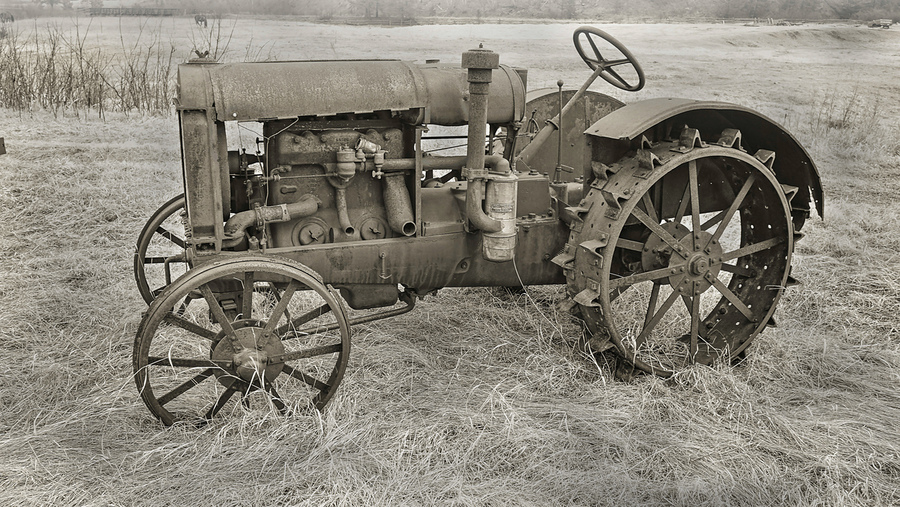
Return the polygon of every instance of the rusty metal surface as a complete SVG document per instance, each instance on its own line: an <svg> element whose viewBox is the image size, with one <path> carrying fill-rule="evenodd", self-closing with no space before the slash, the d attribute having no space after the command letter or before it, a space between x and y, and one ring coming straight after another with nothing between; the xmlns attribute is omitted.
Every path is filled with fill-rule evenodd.
<svg viewBox="0 0 900 507"><path fill-rule="evenodd" d="M587 89L609 62L596 55L596 71L578 90L544 89L526 94L526 70L499 65L500 55L481 48L464 52L460 65L375 60L216 64L206 61L179 65L177 98L187 217L180 261L191 269L151 292L150 307L138 330L134 364L139 391L150 409L168 425L174 414L162 406L201 382L226 393L211 401L213 416L233 393L271 387L286 376L324 389L311 402L320 409L341 379L349 347L349 325L411 311L413 297L444 287L567 284L567 304L591 331L585 340L599 351L614 347L625 360L648 371L669 374L673 369L655 362L658 348L644 346L664 334L665 346L686 347L686 361L708 363L720 356L740 353L768 323L783 288L788 285L793 244L814 200L821 216L824 202L819 175L807 152L780 125L749 109L725 103L677 99L651 99L629 105ZM333 383L317 385L279 366L325 349L287 352L281 337L265 344L280 316L256 317L253 293L269 302L258 307L284 313L294 292L305 286L327 303L300 313L298 327L331 311L342 334L325 352L341 354L331 372ZM425 154L421 142L428 125L468 125L466 157ZM147 350L170 335L157 331L164 323L181 333L217 342L201 357L171 359ZM227 153L226 122L261 122L259 153ZM201 367L206 372L158 397L142 383L150 369L163 376L173 368ZM387 307L402 299L406 307L349 319L331 286L338 288L354 310ZM506 131L504 156L487 151L497 130ZM194 323L180 317L193 299L202 307ZM142 253L139 241L136 271L159 259ZM663 318L688 329L677 333L656 327ZM728 239L737 245L725 247L722 232L728 223L739 224ZM159 232L158 216L145 227L142 238ZM182 204L172 200L159 214L164 219ZM210 318L219 323L222 335L202 326Z"/></svg>
<svg viewBox="0 0 900 507"><path fill-rule="evenodd" d="M179 67L179 107L184 108L206 107L215 102L217 121L246 121L266 119L293 118L299 116L328 116L346 113L369 113L377 111L415 111L408 121L448 125L463 125L468 119L467 88L464 69L457 66L435 64L421 65L397 61L353 61L311 62L273 62L218 64L184 64ZM524 102L524 86L518 74L507 67L495 71L490 100L494 104L489 110L488 119L490 123L506 123L514 120L516 113L521 113Z"/></svg>
<svg viewBox="0 0 900 507"><path fill-rule="evenodd" d="M607 115L589 127L585 133L597 137L634 140L653 127L667 122L686 124L708 135L719 133L728 128L738 128L742 133L742 143L751 153L762 148L775 151L778 155L772 168L781 183L801 187L800 199L793 203L799 205L813 201L820 217L824 217L824 196L818 170L805 148L785 129L777 123L761 114L743 106L721 102L671 98L656 98L632 103Z"/></svg>
<svg viewBox="0 0 900 507"><path fill-rule="evenodd" d="M565 181L573 181L576 177L581 176L585 165L585 159L590 160L590 154L585 152L587 144L584 132L594 122L626 104L612 97L588 90L566 115L561 122L564 143L561 164L573 168L575 172L563 172L561 179ZM559 113L559 96L556 88L543 88L536 90L530 90L526 96L525 119L533 132L543 127L546 121L551 119ZM529 168L539 173L551 175L557 163L558 137L554 134L531 159ZM521 132L516 145L517 156L528 145L531 139L526 133ZM562 95L563 105L575 95L576 90L563 90Z"/></svg>

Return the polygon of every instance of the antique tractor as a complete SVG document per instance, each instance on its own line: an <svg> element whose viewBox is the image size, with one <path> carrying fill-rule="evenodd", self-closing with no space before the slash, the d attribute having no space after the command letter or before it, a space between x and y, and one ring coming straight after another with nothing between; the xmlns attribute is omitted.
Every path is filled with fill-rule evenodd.
<svg viewBox="0 0 900 507"><path fill-rule="evenodd" d="M134 263L139 290L150 305L136 333L133 361L135 380L145 404L164 423L204 420L258 402L285 412L327 405L341 382L350 355L352 326L411 311L417 299L444 287L566 284L565 308L584 322L582 343L590 353L614 353L631 368L666 376L686 364L736 360L768 324L784 288L791 284L791 254L812 203L822 215L823 197L817 170L804 149L780 126L751 110L727 103L657 98L628 105L587 89L599 76L620 89L637 90L645 84L642 70L627 48L600 30L583 26L574 33L575 48L594 73L578 90L526 91L527 70L500 65L497 53L481 48L462 53L462 65L392 61L324 61L220 64L200 59L179 66L177 104L183 159L184 195L167 202L152 216L140 236ZM441 155L438 151L455 137L466 139L464 155Z"/></svg>

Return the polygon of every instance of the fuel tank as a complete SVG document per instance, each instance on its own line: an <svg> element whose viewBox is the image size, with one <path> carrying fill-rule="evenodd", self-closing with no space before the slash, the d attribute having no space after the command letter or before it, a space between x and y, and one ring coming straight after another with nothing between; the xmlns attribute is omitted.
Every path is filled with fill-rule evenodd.
<svg viewBox="0 0 900 507"><path fill-rule="evenodd" d="M331 116L343 114L359 114L390 111L407 123L445 125L465 125L469 116L466 69L448 64L432 63L425 64L388 60L356 60L352 61L314 61L235 63L221 64L205 62L180 64L178 71L178 107L183 110L214 110L216 121L253 121L295 118L299 116ZM525 70L502 66L494 71L488 103L488 124L504 124L522 119L525 103Z"/></svg>

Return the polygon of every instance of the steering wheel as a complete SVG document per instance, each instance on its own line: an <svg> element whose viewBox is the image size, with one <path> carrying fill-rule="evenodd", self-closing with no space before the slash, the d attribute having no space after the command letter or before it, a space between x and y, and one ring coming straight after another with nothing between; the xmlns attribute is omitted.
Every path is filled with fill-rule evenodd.
<svg viewBox="0 0 900 507"><path fill-rule="evenodd" d="M627 48L613 37L605 32L590 26L582 26L575 30L573 37L574 44L578 53L588 66L595 71L600 70L599 76L615 87L628 91L637 91L643 88L646 80L642 69L635 58ZM613 60L604 59L595 41L595 36L607 42L619 51L626 58ZM638 84L630 84L612 68L629 63L634 69L638 78ZM582 33L593 51L593 55L586 54L581 37Z"/></svg>

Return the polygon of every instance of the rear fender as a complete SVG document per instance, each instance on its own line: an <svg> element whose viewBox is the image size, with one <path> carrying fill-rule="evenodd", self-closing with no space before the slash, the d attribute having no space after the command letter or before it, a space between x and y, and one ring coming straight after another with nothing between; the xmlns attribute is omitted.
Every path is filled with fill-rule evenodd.
<svg viewBox="0 0 900 507"><path fill-rule="evenodd" d="M791 201L795 224L800 226L808 215L813 202L819 216L824 218L824 197L818 170L807 152L787 130L772 120L750 109L729 103L666 98L658 98L632 103L610 113L591 125L584 133L592 137L595 161L600 150L600 162L611 163L610 157L617 159L627 151L636 148L643 136L652 141L658 141L678 135L685 125L699 130L703 142L716 143L721 132L725 129L738 129L741 133L741 147L752 155L761 149L774 151L776 155L772 169L780 184L798 187L797 193Z"/></svg>

